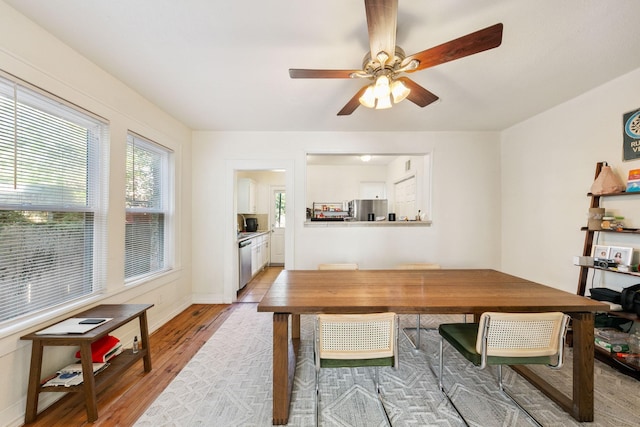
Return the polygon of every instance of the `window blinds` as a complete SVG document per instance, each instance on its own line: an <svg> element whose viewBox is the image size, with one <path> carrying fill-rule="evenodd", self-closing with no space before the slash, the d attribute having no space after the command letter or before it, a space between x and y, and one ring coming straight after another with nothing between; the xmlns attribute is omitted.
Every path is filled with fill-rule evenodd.
<svg viewBox="0 0 640 427"><path fill-rule="evenodd" d="M14 81L4 78L0 74L0 322L38 311L100 291L104 286L105 256L104 248L106 231L105 217L107 194L106 187L108 124L90 114L70 106L65 102Z"/></svg>
<svg viewBox="0 0 640 427"><path fill-rule="evenodd" d="M168 216L169 173L168 172L170 151L135 134L129 133L127 140L127 157L125 246L125 278L129 280L153 273L165 270L167 266L166 257L166 240L167 228L165 223Z"/></svg>

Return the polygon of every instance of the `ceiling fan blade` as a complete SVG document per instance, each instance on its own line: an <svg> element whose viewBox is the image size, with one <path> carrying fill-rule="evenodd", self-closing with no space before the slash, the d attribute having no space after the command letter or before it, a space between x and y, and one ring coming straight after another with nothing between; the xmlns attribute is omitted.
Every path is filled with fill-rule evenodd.
<svg viewBox="0 0 640 427"><path fill-rule="evenodd" d="M394 58L395 53L398 0L365 0L365 5L367 22L371 54L371 58L376 58L377 54L382 51L386 53L390 58Z"/></svg>
<svg viewBox="0 0 640 427"><path fill-rule="evenodd" d="M337 114L339 116L348 115L352 114L355 110L360 104L359 99L364 93L368 86L364 86L357 92Z"/></svg>
<svg viewBox="0 0 640 427"><path fill-rule="evenodd" d="M479 53L500 46L502 40L503 26L502 22L486 28L450 41L435 47L428 49L405 58L402 63L408 63L415 58L420 62L417 68L413 70L407 70L407 72L412 72L431 67L477 53Z"/></svg>
<svg viewBox="0 0 640 427"><path fill-rule="evenodd" d="M410 89L410 93L407 97L407 99L419 106L424 107L438 100L439 97L416 83L412 80L406 77L400 77L395 80L401 81L406 87Z"/></svg>
<svg viewBox="0 0 640 427"><path fill-rule="evenodd" d="M289 73L291 78L351 78L352 73L362 73L362 70L328 70L306 69L289 69Z"/></svg>

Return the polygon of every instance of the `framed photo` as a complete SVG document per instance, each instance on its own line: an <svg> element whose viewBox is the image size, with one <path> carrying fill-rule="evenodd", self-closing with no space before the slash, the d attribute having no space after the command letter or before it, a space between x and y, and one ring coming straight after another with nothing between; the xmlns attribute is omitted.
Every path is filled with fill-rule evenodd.
<svg viewBox="0 0 640 427"><path fill-rule="evenodd" d="M610 250L609 246L599 245L594 245L593 248L593 258L605 259L609 259L610 257Z"/></svg>
<svg viewBox="0 0 640 427"><path fill-rule="evenodd" d="M610 246L609 249L609 258L614 260L617 263L621 265L631 265L632 261L633 253L633 248L628 247L624 247Z"/></svg>

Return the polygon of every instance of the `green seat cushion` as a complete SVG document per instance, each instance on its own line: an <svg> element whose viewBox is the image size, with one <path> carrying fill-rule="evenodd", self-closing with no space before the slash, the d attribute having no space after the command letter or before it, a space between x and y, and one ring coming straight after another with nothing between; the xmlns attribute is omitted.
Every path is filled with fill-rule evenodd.
<svg viewBox="0 0 640 427"><path fill-rule="evenodd" d="M321 359L320 364L321 368L332 368L355 367L362 367L385 366L394 366L394 357L387 357L385 358L363 359Z"/></svg>
<svg viewBox="0 0 640 427"><path fill-rule="evenodd" d="M481 363L481 356L475 349L478 330L478 323L457 323L453 324L440 324L439 329L440 335L468 360L478 367ZM549 364L554 363L551 356L527 357L501 357L489 356L487 359L487 365L514 365L537 364Z"/></svg>

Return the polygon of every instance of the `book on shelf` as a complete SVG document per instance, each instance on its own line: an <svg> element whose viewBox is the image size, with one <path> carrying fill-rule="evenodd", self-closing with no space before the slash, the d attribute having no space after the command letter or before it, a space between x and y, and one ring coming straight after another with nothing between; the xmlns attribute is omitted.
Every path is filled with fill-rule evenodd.
<svg viewBox="0 0 640 427"><path fill-rule="evenodd" d="M628 179L626 189L627 192L640 192L640 169L633 169L635 170L630 170L628 174Z"/></svg>
<svg viewBox="0 0 640 427"><path fill-rule="evenodd" d="M43 387L58 386L62 386L69 387L81 384L83 383L83 372L81 363L75 363L66 366L58 371L54 377L49 379L44 382ZM108 365L108 363L93 363L93 373L94 375L105 369Z"/></svg>
<svg viewBox="0 0 640 427"><path fill-rule="evenodd" d="M99 363L106 362L122 352L122 345L119 339L111 335L107 335L91 344L92 362ZM81 358L81 353L79 349L74 356L79 359Z"/></svg>

